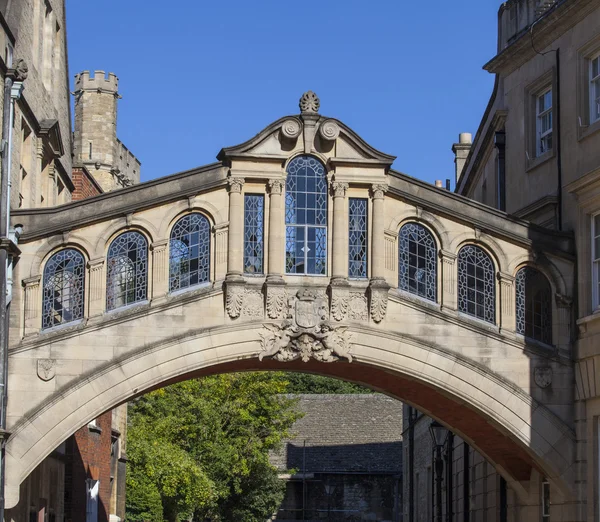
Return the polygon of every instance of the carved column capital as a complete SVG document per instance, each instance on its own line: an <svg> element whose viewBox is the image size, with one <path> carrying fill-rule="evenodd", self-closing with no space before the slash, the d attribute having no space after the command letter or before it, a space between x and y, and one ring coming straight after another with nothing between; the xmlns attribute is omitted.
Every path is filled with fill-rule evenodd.
<svg viewBox="0 0 600 522"><path fill-rule="evenodd" d="M39 285L41 281L41 275L37 275L29 278L23 279L22 282L23 287L27 288Z"/></svg>
<svg viewBox="0 0 600 522"><path fill-rule="evenodd" d="M150 245L150 251L154 251L158 252L168 247L169 242L168 238L163 240L156 241Z"/></svg>
<svg viewBox="0 0 600 522"><path fill-rule="evenodd" d="M383 199L385 194L386 193L388 189L388 185L384 184L373 184L371 188L371 195L373 199Z"/></svg>
<svg viewBox="0 0 600 522"><path fill-rule="evenodd" d="M245 180L244 178L235 178L229 177L227 180L229 187L230 192L233 193L241 193Z"/></svg>
<svg viewBox="0 0 600 522"><path fill-rule="evenodd" d="M269 179L268 182L268 187L270 194L275 195L280 195L282 194L285 182L283 179Z"/></svg>
<svg viewBox="0 0 600 522"><path fill-rule="evenodd" d="M338 197L344 198L346 195L346 190L347 192L349 185L347 184L349 183L332 181L330 184L332 194L334 198L340 198Z"/></svg>
<svg viewBox="0 0 600 522"><path fill-rule="evenodd" d="M95 258L97 259L90 260L87 264L88 268L92 271L96 271L97 270L102 269L103 266L105 261L105 258Z"/></svg>
<svg viewBox="0 0 600 522"><path fill-rule="evenodd" d="M515 277L509 274L501 272L497 272L497 277L498 281L502 284L509 285L513 285L515 282Z"/></svg>
<svg viewBox="0 0 600 522"><path fill-rule="evenodd" d="M457 254L441 249L440 249L438 254L440 259L444 262L449 263L453 263L455 262L457 258Z"/></svg>

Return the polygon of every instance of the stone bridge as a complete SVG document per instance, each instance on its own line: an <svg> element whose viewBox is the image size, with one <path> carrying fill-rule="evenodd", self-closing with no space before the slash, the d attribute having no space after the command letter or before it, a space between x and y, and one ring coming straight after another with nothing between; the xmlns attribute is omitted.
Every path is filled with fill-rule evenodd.
<svg viewBox="0 0 600 522"><path fill-rule="evenodd" d="M11 313L7 461L7 508L17 504L20 483L62 441L100 414L147 391L190 377L232 371L281 369L319 373L361 383L411 404L449 427L490 460L525 505L537 492L529 491L533 476L549 479L554 505L576 501L571 298L574 286L574 247L572 237L541 228L390 169L394 158L373 148L343 123L320 115L318 98L309 92L300 101L301 114L280 119L243 144L220 150L216 163L57 208L14 211L12 224L22 226Z"/></svg>

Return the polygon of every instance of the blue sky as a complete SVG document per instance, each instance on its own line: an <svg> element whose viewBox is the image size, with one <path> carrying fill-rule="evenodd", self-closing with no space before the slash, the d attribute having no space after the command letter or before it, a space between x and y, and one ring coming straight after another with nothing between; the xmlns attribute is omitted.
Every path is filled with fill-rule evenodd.
<svg viewBox="0 0 600 522"><path fill-rule="evenodd" d="M494 77L480 68L495 54L498 1L481 0L410 2L406 0L325 0L313 3L284 0L174 0L165 3L154 0L66 0L70 77L79 71L97 69L115 72L120 80L118 136L142 162L142 182L212 162L220 148L241 143L283 115L299 113L298 99L305 90L314 90L321 99L321 114L342 120L378 150L397 156L394 168L427 181L455 177L451 146L461 132L475 132L492 90Z"/></svg>

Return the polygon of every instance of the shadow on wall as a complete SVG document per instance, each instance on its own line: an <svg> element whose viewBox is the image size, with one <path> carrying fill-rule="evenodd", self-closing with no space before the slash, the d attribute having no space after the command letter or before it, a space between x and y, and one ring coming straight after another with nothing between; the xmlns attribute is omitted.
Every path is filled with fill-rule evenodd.
<svg viewBox="0 0 600 522"><path fill-rule="evenodd" d="M402 442L356 444L325 446L307 446L297 443L288 443L282 451L282 458L278 463L280 468L285 467L296 471L287 482L286 495L274 520L285 522L300 520L309 521L362 521L399 522L402 509L401 493L402 489Z"/></svg>

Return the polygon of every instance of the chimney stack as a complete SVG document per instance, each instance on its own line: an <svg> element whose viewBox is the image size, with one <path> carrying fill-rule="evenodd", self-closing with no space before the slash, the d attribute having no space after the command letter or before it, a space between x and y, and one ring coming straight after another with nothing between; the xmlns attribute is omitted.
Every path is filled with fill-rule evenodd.
<svg viewBox="0 0 600 522"><path fill-rule="evenodd" d="M459 133L459 142L452 145L452 150L455 155L455 166L456 184L458 185L463 170L469 153L472 145L472 137L471 133Z"/></svg>
<svg viewBox="0 0 600 522"><path fill-rule="evenodd" d="M435 183L435 187L438 188L443 188L443 185L442 180L436 180Z"/></svg>

